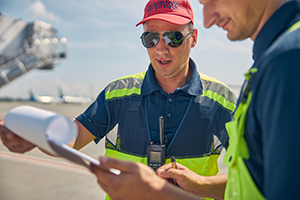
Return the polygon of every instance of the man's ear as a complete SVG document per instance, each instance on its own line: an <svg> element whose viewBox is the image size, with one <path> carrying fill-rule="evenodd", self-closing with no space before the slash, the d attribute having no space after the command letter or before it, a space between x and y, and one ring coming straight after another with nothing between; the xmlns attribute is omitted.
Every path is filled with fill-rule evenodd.
<svg viewBox="0 0 300 200"><path fill-rule="evenodd" d="M196 46L198 37L198 29L195 28L192 35L192 47L191 45L192 48Z"/></svg>

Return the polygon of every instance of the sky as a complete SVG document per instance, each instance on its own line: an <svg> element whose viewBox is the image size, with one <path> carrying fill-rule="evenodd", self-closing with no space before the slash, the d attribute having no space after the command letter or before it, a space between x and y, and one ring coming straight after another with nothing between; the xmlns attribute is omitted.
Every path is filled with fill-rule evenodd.
<svg viewBox="0 0 300 200"><path fill-rule="evenodd" d="M87 96L95 98L107 84L116 79L128 75L146 71L150 62L148 57L147 50L141 45L140 36L144 30L142 26L134 27L143 18L144 7L149 0L133 0L127 1L115 0L5 0L0 0L0 12L5 15L21 19L27 22L38 20L49 23L57 30L59 35L67 38L67 58L55 63L53 70L32 70L8 84L0 88L0 97L27 98L30 90L39 95L58 95L58 88L62 89L65 95ZM196 62L198 71L222 81L235 89L243 83L244 75L253 64L252 55L253 40L248 39L243 41L233 42L229 41L225 31L215 26L208 29L204 28L203 23L202 5L196 0L190 0L194 12L195 26L198 30L198 42L191 52L191 58Z"/></svg>

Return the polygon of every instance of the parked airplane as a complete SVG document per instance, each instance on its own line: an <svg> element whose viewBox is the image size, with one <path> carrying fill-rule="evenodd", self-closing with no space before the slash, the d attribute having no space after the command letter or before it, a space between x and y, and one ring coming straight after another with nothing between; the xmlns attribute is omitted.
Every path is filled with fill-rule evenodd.
<svg viewBox="0 0 300 200"><path fill-rule="evenodd" d="M42 96L34 94L32 90L29 91L30 97L30 101L32 101L49 104L67 103L70 104L88 104L92 102L93 100L93 99L88 97L74 96L70 96L64 95L61 88L59 88L59 96Z"/></svg>
<svg viewBox="0 0 300 200"><path fill-rule="evenodd" d="M92 102L93 100L92 98L88 97L76 96L72 96L64 95L62 90L60 87L59 90L60 97L64 103L79 104L88 104Z"/></svg>
<svg viewBox="0 0 300 200"><path fill-rule="evenodd" d="M30 96L29 100L31 101L40 102L38 103L52 104L56 104L63 103L62 99L60 97L52 96L42 96L34 94L32 90L29 91Z"/></svg>

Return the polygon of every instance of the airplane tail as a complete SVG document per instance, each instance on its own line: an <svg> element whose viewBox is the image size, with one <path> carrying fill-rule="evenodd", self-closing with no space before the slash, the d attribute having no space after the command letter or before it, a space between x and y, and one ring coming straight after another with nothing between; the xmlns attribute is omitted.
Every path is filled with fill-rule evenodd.
<svg viewBox="0 0 300 200"><path fill-rule="evenodd" d="M32 101L36 101L36 98L31 88L29 91L29 100Z"/></svg>
<svg viewBox="0 0 300 200"><path fill-rule="evenodd" d="M63 98L64 94L61 87L58 87L58 91L60 99L61 98Z"/></svg>

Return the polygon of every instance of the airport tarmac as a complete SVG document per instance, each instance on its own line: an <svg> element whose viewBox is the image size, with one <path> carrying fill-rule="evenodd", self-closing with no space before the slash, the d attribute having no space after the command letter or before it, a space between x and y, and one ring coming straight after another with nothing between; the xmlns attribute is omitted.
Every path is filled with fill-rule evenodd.
<svg viewBox="0 0 300 200"><path fill-rule="evenodd" d="M64 200L68 199L77 200L98 200L105 199L105 192L100 188L94 175L84 168L78 165L76 165L63 158L55 158L44 154L36 149L24 154L10 153L3 145L0 141L0 200L57 200ZM30 102L0 102L0 119L2 119L9 110L20 105L28 105L52 111L66 116L73 119L79 114L84 111L87 106L83 105L59 104L55 105ZM104 144L102 140L99 144L91 143L81 150L85 153L96 159L97 159L99 155L104 155Z"/></svg>
<svg viewBox="0 0 300 200"><path fill-rule="evenodd" d="M76 165L62 158L56 158L46 155L35 149L27 153L23 154L10 153L3 145L0 141L0 200L58 200L64 200L68 199L77 200L100 200L105 199L105 193L99 186L95 177L86 169L78 165ZM60 104L55 105L30 102L0 102L0 119L2 119L9 110L20 105L28 105L52 111L63 115L73 119L82 112L83 112L88 105L82 105ZM104 141L101 141L99 144L91 143L82 149L81 151L94 158L97 159L99 155L104 155ZM227 173L227 168L219 160L220 166L220 173ZM219 158L223 159L223 153Z"/></svg>

